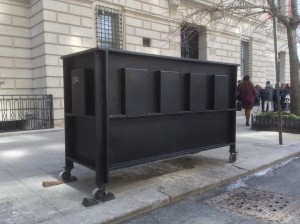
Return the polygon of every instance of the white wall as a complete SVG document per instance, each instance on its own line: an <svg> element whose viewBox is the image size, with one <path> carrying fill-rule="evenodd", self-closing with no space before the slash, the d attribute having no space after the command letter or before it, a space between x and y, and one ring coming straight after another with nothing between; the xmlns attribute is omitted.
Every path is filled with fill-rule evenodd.
<svg viewBox="0 0 300 224"><path fill-rule="evenodd" d="M0 95L19 94L33 94L32 74L31 51L31 47L30 24L28 4L24 1L19 1L1 0L0 15Z"/></svg>
<svg viewBox="0 0 300 224"><path fill-rule="evenodd" d="M120 10L123 16L123 50L179 57L181 53L180 44L180 29L183 17L183 12L192 12L184 9L189 1L183 1L179 7L181 11L169 10L169 0L0 0L0 94L54 94L54 108L55 126L63 126L63 72L61 56L91 48L96 47L95 12L96 4ZM253 37L251 30L242 27L235 29L233 33L219 32L208 29L205 35L200 34L200 41L207 40L206 44L201 43L202 48L199 53L201 60L207 60L240 64L240 44L242 38L250 39L252 43L253 60L252 73L254 83L263 85L267 79L275 84L275 69L274 64L273 41L272 37L261 38ZM286 51L286 72L289 72L288 54L285 36L279 35L278 44L281 51ZM151 47L144 47L142 43L142 37L151 38ZM286 80L289 81L288 74Z"/></svg>

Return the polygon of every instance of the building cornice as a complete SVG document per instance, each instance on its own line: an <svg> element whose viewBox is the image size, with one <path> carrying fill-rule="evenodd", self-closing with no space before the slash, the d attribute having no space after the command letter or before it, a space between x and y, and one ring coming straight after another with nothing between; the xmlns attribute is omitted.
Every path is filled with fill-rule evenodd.
<svg viewBox="0 0 300 224"><path fill-rule="evenodd" d="M0 0L0 3L4 3L14 5L21 5L19 6L29 5L31 0Z"/></svg>
<svg viewBox="0 0 300 224"><path fill-rule="evenodd" d="M198 7L201 6L212 6L221 2L221 0L186 0L183 2L187 5L198 6Z"/></svg>
<svg viewBox="0 0 300 224"><path fill-rule="evenodd" d="M180 4L180 0L169 0L169 8L173 10L176 10Z"/></svg>

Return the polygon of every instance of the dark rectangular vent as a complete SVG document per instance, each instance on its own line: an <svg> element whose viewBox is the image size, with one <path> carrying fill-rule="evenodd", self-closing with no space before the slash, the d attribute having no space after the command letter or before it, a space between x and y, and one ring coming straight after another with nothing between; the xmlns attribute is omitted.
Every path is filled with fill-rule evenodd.
<svg viewBox="0 0 300 224"><path fill-rule="evenodd" d="M151 43L151 39L149 38L143 38L143 46L148 47L150 47Z"/></svg>

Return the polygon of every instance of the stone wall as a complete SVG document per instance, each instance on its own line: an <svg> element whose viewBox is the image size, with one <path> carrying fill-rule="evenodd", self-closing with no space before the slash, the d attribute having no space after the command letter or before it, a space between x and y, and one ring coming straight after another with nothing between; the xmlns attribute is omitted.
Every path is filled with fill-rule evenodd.
<svg viewBox="0 0 300 224"><path fill-rule="evenodd" d="M0 0L0 94L54 94L54 106L55 126L63 126L63 73L61 56L96 47L96 6L100 5L122 11L122 37L124 50L161 55L180 57L181 53L180 42L181 44L180 29L183 20L184 12L193 12L188 7L188 1L182 1L177 11L175 6L170 9L168 0L30 0ZM252 74L254 83L264 85L265 81L269 80L274 84L275 78L273 40L272 36L261 38L253 36L250 29L239 27L230 32L224 32L206 29L199 34L199 59L229 63L240 64L240 46L242 38L250 40L252 48ZM278 45L281 51L286 51L286 75L289 71L288 51L284 35L279 35ZM143 47L143 38L151 38L151 47ZM288 83L288 74L285 79Z"/></svg>
<svg viewBox="0 0 300 224"><path fill-rule="evenodd" d="M30 23L28 5L25 1L20 1L0 0L0 15L0 95L23 94L33 94L32 72L31 51L31 42Z"/></svg>
<svg viewBox="0 0 300 224"><path fill-rule="evenodd" d="M95 45L93 39L93 29L92 27L94 23L92 19L94 13L90 2L84 3L84 1L67 1L44 0L33 2L31 6L32 36L32 43L33 47L32 52L33 67L34 87L34 93L53 94L54 98L54 106L55 126L63 126L63 120L64 116L63 107L63 73L61 56L73 53L97 46Z"/></svg>

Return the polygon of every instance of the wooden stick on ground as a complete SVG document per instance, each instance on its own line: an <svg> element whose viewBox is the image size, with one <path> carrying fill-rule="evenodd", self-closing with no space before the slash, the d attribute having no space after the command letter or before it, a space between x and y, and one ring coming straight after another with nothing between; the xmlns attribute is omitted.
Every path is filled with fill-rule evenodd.
<svg viewBox="0 0 300 224"><path fill-rule="evenodd" d="M65 183L61 180L52 180L50 181L44 181L42 182L42 186L46 188L49 187L61 184Z"/></svg>

